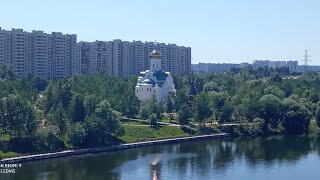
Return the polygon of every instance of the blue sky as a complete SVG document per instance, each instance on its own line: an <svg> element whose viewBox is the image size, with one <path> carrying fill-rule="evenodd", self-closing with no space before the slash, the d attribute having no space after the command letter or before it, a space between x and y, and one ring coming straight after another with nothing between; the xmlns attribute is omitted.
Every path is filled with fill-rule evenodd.
<svg viewBox="0 0 320 180"><path fill-rule="evenodd" d="M250 62L255 59L286 60L292 59L297 60L303 59L304 50L308 48L312 60L311 65L320 65L320 1L316 0L160 0L156 1L140 0L54 0L0 0L0 27L5 29L22 28L27 31L36 30L42 30L46 32L56 31L77 34L80 41L108 40L117 39L128 40L155 41L175 44L192 47L193 63L204 62L218 63L225 62L231 63Z"/></svg>

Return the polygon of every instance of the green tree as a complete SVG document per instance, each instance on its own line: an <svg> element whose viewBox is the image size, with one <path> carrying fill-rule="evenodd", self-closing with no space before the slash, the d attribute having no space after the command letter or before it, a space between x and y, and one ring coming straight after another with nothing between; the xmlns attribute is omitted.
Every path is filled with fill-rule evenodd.
<svg viewBox="0 0 320 180"><path fill-rule="evenodd" d="M21 138L23 134L31 135L35 128L35 118L32 106L29 102L23 99L20 96L10 95L8 97L4 99L6 108L6 121L8 122L9 130L15 134L16 134ZM27 132L30 131L32 132Z"/></svg>
<svg viewBox="0 0 320 180"><path fill-rule="evenodd" d="M11 80L15 79L15 76L12 66L8 64L3 64L0 68L0 78L3 79Z"/></svg>
<svg viewBox="0 0 320 180"><path fill-rule="evenodd" d="M149 117L149 122L151 126L156 127L158 124L158 119L156 114L154 113L152 113Z"/></svg>
<svg viewBox="0 0 320 180"><path fill-rule="evenodd" d="M51 123L59 128L59 136L61 140L64 140L64 136L67 132L69 124L66 113L65 109L63 107L62 103L59 103L56 109L52 109L50 114L48 118Z"/></svg>
<svg viewBox="0 0 320 180"><path fill-rule="evenodd" d="M210 99L208 94L206 93L201 93L196 96L194 106L195 114L195 118L200 124L204 122L204 120L208 118L212 115L212 111L210 107Z"/></svg>
<svg viewBox="0 0 320 180"><path fill-rule="evenodd" d="M275 129L278 125L281 119L281 100L277 97L273 95L265 95L258 101L259 111L259 117L263 119L265 123L266 126L264 128L265 132L270 124L271 129Z"/></svg>
<svg viewBox="0 0 320 180"><path fill-rule="evenodd" d="M282 101L283 109L283 125L285 129L286 132L290 134L301 134L307 132L308 132L308 128L311 118L311 113L307 108L302 105L291 99L285 99Z"/></svg>
<svg viewBox="0 0 320 180"><path fill-rule="evenodd" d="M214 93L211 99L211 105L213 109L213 113L215 117L220 123L223 122L228 121L232 118L231 117L233 110L232 104L230 103L229 96L226 92L223 92L219 93Z"/></svg>
<svg viewBox="0 0 320 180"><path fill-rule="evenodd" d="M71 102L70 106L70 110L71 114L72 122L80 122L84 121L84 120L86 116L86 111L84 103L84 98L79 94L75 94L72 99Z"/></svg>
<svg viewBox="0 0 320 180"><path fill-rule="evenodd" d="M84 125L83 126L82 122L77 122L73 124L72 124L68 132L68 135L70 142L73 146L80 147L83 145L84 140L86 136L86 131Z"/></svg>
<svg viewBox="0 0 320 180"><path fill-rule="evenodd" d="M125 97L127 97L125 105L126 105L125 110L126 108L125 112L125 115L128 117L135 117L139 112L140 106L140 102L137 97L133 94L129 94L129 95Z"/></svg>
<svg viewBox="0 0 320 180"><path fill-rule="evenodd" d="M86 96L84 100L85 106L86 112L87 110L87 115L90 116L93 112L94 114L95 109L97 104L99 104L99 98L95 97L97 96L93 94Z"/></svg>
<svg viewBox="0 0 320 180"><path fill-rule="evenodd" d="M45 78L37 76L37 77L34 78L32 82L34 87L35 88L36 88L38 92L44 91L46 88L48 84L48 82Z"/></svg>
<svg viewBox="0 0 320 180"><path fill-rule="evenodd" d="M0 135L1 137L3 132L4 134L7 130L8 129L8 125L6 117L6 105L2 98L0 98Z"/></svg>
<svg viewBox="0 0 320 180"><path fill-rule="evenodd" d="M178 117L179 124L184 125L189 124L189 118L193 117L192 116L191 112L187 105L185 104L183 105L182 105L178 113L179 116Z"/></svg>
<svg viewBox="0 0 320 180"><path fill-rule="evenodd" d="M174 107L172 99L169 95L166 99L165 110L167 113L172 113L174 109Z"/></svg>
<svg viewBox="0 0 320 180"><path fill-rule="evenodd" d="M216 84L218 83L216 83L212 81L212 82L207 83L203 86L203 90L206 92L210 92L211 91L216 92L220 92L220 87Z"/></svg>
<svg viewBox="0 0 320 180"><path fill-rule="evenodd" d="M318 106L316 110L316 115L315 113L316 120L318 125L320 126L320 106Z"/></svg>
<svg viewBox="0 0 320 180"><path fill-rule="evenodd" d="M181 106L184 104L188 103L188 98L187 94L188 92L188 88L186 87L185 87L181 88L181 89L177 91L176 96L174 100L175 104L174 102L174 107L176 111L179 111Z"/></svg>
<svg viewBox="0 0 320 180"><path fill-rule="evenodd" d="M40 128L36 131L36 135L33 142L34 146L39 150L56 150L60 147L62 143L58 135L60 134L58 126L50 125L44 128Z"/></svg>
<svg viewBox="0 0 320 180"><path fill-rule="evenodd" d="M96 107L95 112L90 116L86 118L85 123L86 123L85 127L87 134L87 140L91 142L95 142L101 145L108 143L113 143L113 135L122 135L124 132L123 128L120 125L120 119L119 112L114 111L106 100L104 100L99 103Z"/></svg>
<svg viewBox="0 0 320 180"><path fill-rule="evenodd" d="M270 86L265 89L264 88L264 93L265 95L270 94L271 94L281 99L282 98L283 98L285 94L278 86L272 85Z"/></svg>
<svg viewBox="0 0 320 180"><path fill-rule="evenodd" d="M139 112L139 116L144 120L145 120L149 117L149 113L148 108L146 105L142 105L140 108Z"/></svg>

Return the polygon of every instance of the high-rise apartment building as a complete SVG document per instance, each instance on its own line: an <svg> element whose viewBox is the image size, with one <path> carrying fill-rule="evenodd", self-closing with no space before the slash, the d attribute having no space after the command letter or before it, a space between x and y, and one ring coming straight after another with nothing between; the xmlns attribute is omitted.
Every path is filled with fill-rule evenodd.
<svg viewBox="0 0 320 180"><path fill-rule="evenodd" d="M50 72L51 66L51 61L52 57L51 48L52 48L51 43L51 35L47 34L42 31L33 31L31 35L32 35L31 42L32 51L31 56L32 61L31 62L31 74L35 75L36 76L40 76L48 78L52 77L51 76Z"/></svg>
<svg viewBox="0 0 320 180"><path fill-rule="evenodd" d="M41 31L26 32L21 29L13 29L10 31L2 30L0 29L0 65L5 64L3 63L11 64L16 75L21 77L27 75L40 76L52 79L59 78L63 78L69 75L78 74L79 70L79 54L78 56L79 49L77 46L77 39L76 35L72 35L52 32L52 34L48 34Z"/></svg>
<svg viewBox="0 0 320 180"><path fill-rule="evenodd" d="M168 50L169 66L170 72L174 75L179 75L179 53L178 46L174 44L169 44L168 46Z"/></svg>
<svg viewBox="0 0 320 180"><path fill-rule="evenodd" d="M156 49L157 47L158 51L162 53L161 69L165 70L163 71L169 71L170 73L169 65L168 48L166 44L164 43L158 43Z"/></svg>
<svg viewBox="0 0 320 180"><path fill-rule="evenodd" d="M287 66L289 69L289 71L294 72L296 72L298 69L298 61L294 61L290 60L291 61L287 61Z"/></svg>
<svg viewBox="0 0 320 180"><path fill-rule="evenodd" d="M133 45L134 49L133 51L133 55L134 63L133 61L134 71L134 75L138 75L139 73L147 68L148 68L145 63L145 50L144 43L143 43L140 41L133 41Z"/></svg>
<svg viewBox="0 0 320 180"><path fill-rule="evenodd" d="M81 73L79 74L95 74L99 72L101 72L105 73L109 75L112 75L112 42L96 41L94 42L80 42L79 45L80 49L78 54L80 54L80 60L79 64L81 65Z"/></svg>
<svg viewBox="0 0 320 180"><path fill-rule="evenodd" d="M76 74L94 74L101 72L111 76L120 77L125 77L137 75L141 72L150 68L150 61L149 56L150 52L156 49L162 53L161 69L172 72L173 75L181 75L191 73L191 48L171 44L148 42L135 41L131 42L125 41L118 39L110 41L81 42L77 43L77 36L73 34L63 34L59 32L46 33L39 31L26 32L21 29L13 29L10 31L4 30L0 28L0 65L5 64L11 64L16 75L21 76L31 75L44 77L50 79L59 79Z"/></svg>
<svg viewBox="0 0 320 180"><path fill-rule="evenodd" d="M25 76L32 73L31 66L32 62L31 61L31 33L26 32L21 29L12 29L11 33L10 34L11 38L9 39L11 40L10 45L10 53L11 53L10 57L11 57L10 61L13 67L15 74L19 76Z"/></svg>
<svg viewBox="0 0 320 180"><path fill-rule="evenodd" d="M10 31L2 30L0 27L0 66L4 64L8 64L11 63L11 55L10 50L11 38L10 34L11 35Z"/></svg>

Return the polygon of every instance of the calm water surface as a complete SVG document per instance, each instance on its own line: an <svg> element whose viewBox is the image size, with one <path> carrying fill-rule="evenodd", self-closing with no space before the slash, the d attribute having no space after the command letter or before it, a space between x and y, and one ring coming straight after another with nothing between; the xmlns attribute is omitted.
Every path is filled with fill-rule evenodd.
<svg viewBox="0 0 320 180"><path fill-rule="evenodd" d="M320 163L320 137L315 137L309 138L305 136L274 136L276 137L258 138L245 138L225 140L212 140L161 146L156 146L99 154L76 156L64 158L40 161L29 163L24 163L21 168L16 169L16 174L12 174L8 175L0 174L0 179L35 180L88 180L92 179L96 180L117 179L131 180L150 179L192 179L196 180L215 179L224 179L228 180L243 179L247 180L254 179L264 180L283 179L297 180L306 179L308 180L319 179Z"/></svg>

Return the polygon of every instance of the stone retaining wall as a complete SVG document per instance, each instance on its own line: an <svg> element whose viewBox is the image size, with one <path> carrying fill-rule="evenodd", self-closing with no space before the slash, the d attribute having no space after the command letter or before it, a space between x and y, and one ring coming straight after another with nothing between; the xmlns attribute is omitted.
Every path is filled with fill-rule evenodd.
<svg viewBox="0 0 320 180"><path fill-rule="evenodd" d="M19 163L23 162L39 160L46 159L62 157L74 155L78 155L91 153L95 153L120 150L133 148L140 147L156 145L167 144L181 142L193 141L197 140L214 139L228 137L230 137L230 134L226 133L222 133L220 134L215 134L207 135L195 136L176 138L159 140L140 142L123 144L119 145L114 145L102 147L91 148L75 150L67 150L58 152L42 154L30 155L18 157L8 158L0 160L0 163L6 164L13 163Z"/></svg>

